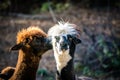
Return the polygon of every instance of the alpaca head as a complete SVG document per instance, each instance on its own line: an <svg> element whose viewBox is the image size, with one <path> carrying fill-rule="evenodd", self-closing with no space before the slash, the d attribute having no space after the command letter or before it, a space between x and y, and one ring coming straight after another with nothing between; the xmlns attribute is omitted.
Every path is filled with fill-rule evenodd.
<svg viewBox="0 0 120 80"><path fill-rule="evenodd" d="M11 50L18 50L22 49L24 52L29 51L33 53L35 55L42 55L42 53L43 53L49 49L51 48L49 44L49 39L48 41L46 33L41 30L40 28L36 27L30 27L26 29L24 29L18 32L17 37L17 44L12 47Z"/></svg>
<svg viewBox="0 0 120 80"><path fill-rule="evenodd" d="M69 49L71 45L72 47L73 43L75 45L82 42L81 41L79 38L80 34L78 29L76 29L76 25L74 24L66 23L58 22L60 23L54 26L48 31L48 35L51 36L52 36L52 40L53 46L54 44L56 48L59 52L64 51Z"/></svg>
<svg viewBox="0 0 120 80"><path fill-rule="evenodd" d="M69 61L73 60L74 55L75 47L76 44L81 43L81 40L79 38L80 34L78 29L76 29L76 25L74 24L67 23L63 23L59 22L60 23L56 25L49 29L48 33L49 34L47 35L52 37L52 44L54 52L55 59L57 64L57 69L59 72L60 74L61 72L65 66L67 66Z"/></svg>

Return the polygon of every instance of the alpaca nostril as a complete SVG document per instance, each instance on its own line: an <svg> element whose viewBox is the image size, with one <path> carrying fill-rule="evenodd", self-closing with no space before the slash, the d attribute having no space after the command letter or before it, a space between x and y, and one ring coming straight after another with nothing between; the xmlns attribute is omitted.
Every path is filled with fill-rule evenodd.
<svg viewBox="0 0 120 80"><path fill-rule="evenodd" d="M63 47L67 47L67 44L63 44Z"/></svg>
<svg viewBox="0 0 120 80"><path fill-rule="evenodd" d="M63 47L67 46L67 44L63 43L61 43L60 46Z"/></svg>
<svg viewBox="0 0 120 80"><path fill-rule="evenodd" d="M67 44L65 43L61 43L60 46L61 46L61 50L65 49L66 51L67 47Z"/></svg>

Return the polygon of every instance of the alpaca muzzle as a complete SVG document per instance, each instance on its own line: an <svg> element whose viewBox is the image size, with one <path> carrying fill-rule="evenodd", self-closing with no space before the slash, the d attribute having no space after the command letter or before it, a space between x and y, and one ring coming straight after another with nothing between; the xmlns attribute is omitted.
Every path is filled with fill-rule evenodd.
<svg viewBox="0 0 120 80"><path fill-rule="evenodd" d="M64 51L68 49L68 45L67 44L63 42L63 43L60 44L61 48L60 46L60 50Z"/></svg>

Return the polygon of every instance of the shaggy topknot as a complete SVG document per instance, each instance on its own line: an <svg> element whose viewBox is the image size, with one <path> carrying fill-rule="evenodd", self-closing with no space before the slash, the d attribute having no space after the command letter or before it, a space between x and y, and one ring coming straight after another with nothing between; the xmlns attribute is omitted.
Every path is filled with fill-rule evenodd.
<svg viewBox="0 0 120 80"><path fill-rule="evenodd" d="M69 23L70 22L58 22L58 24L56 24L56 25L49 29L48 34L50 36L54 36L65 35L69 35L67 34L77 37L75 38L80 38L80 31L77 27L77 25Z"/></svg>
<svg viewBox="0 0 120 80"><path fill-rule="evenodd" d="M17 43L18 43L22 42L25 38L35 35L39 36L43 35L41 36L46 37L47 35L44 31L43 33L43 29L42 31L38 26L30 26L29 28L25 29L22 30L18 32L17 37Z"/></svg>

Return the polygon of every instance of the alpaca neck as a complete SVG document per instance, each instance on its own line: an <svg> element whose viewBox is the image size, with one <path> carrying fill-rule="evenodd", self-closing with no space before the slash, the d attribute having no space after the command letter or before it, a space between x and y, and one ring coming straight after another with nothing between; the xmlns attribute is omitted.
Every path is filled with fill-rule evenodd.
<svg viewBox="0 0 120 80"><path fill-rule="evenodd" d="M19 52L18 60L15 71L13 75L10 79L11 80L35 80L37 68L38 68L40 57L39 57L32 55L30 54L32 53L24 53L21 49Z"/></svg>
<svg viewBox="0 0 120 80"><path fill-rule="evenodd" d="M74 52L75 52L75 45L73 43L72 46L70 46L69 55L68 56L64 56L63 59L62 58L59 58L59 55L57 56L57 58L59 58L59 60L64 60L64 59L68 59L64 61L68 61L66 62L66 65L64 65L65 63L64 62L59 63L56 58L56 64L57 64L57 80L75 80L74 69L73 69L74 67L73 68ZM61 67L58 66L59 64L64 65L62 68ZM60 67L61 69L59 69ZM56 54L56 53L55 53ZM63 53L64 54L64 53ZM56 57L56 56L55 56Z"/></svg>

